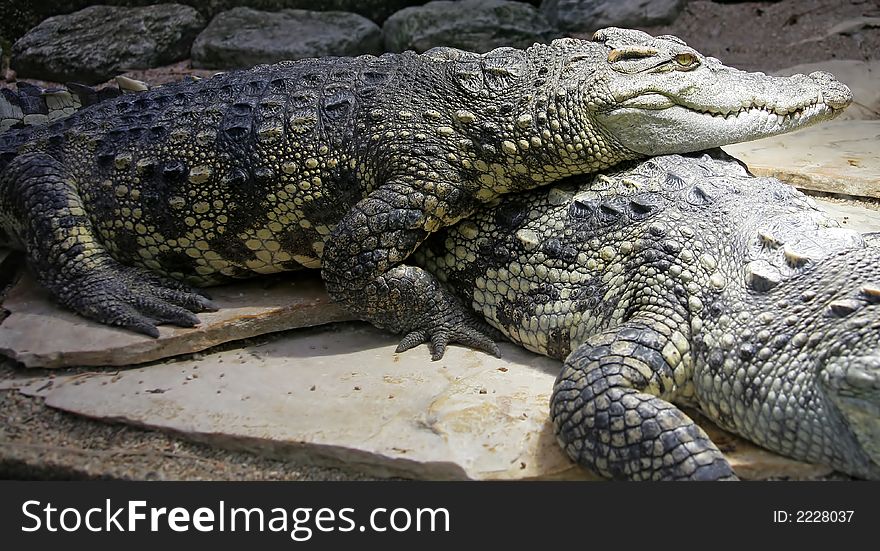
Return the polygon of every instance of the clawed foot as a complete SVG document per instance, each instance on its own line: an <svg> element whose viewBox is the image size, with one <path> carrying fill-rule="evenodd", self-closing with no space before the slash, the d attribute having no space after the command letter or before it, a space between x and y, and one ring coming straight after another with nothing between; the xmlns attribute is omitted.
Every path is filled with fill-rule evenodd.
<svg viewBox="0 0 880 551"><path fill-rule="evenodd" d="M463 316L455 322L441 322L435 325L433 329L420 329L409 332L403 338L396 349L397 353L403 352L427 342L433 361L441 360L449 343L458 343L487 353L500 358L500 350L495 341L500 335L494 328L469 316Z"/></svg>
<svg viewBox="0 0 880 551"><path fill-rule="evenodd" d="M170 324L182 327L193 327L201 322L193 313L218 310L216 306L203 294L178 281L157 275L146 269L126 266L113 262L102 266L61 292L59 297L64 304L83 315L103 323L121 327L156 338L160 335L157 325Z"/></svg>

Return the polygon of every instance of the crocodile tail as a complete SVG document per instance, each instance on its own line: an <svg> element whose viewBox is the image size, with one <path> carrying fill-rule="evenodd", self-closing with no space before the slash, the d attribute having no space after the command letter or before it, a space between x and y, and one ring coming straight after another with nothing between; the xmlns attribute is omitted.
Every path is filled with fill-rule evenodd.
<svg viewBox="0 0 880 551"><path fill-rule="evenodd" d="M44 88L25 82L18 82L16 90L5 88L0 89L0 133L30 126L39 126L70 115L82 108L121 95L126 89L120 86L99 89L75 83L69 83L63 88Z"/></svg>
<svg viewBox="0 0 880 551"><path fill-rule="evenodd" d="M125 77L116 77L116 86L109 86L100 89L76 83L68 83L64 88L44 88L25 82L17 82L17 89L0 88L0 172L15 157L20 147L30 139L35 128L66 117L85 107L117 97L124 93L144 91L150 88L145 83Z"/></svg>

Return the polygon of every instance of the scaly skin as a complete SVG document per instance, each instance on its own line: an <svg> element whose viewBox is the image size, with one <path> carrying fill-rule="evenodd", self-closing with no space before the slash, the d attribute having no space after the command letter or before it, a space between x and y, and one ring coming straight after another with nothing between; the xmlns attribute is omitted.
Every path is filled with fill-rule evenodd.
<svg viewBox="0 0 880 551"><path fill-rule="evenodd" d="M400 350L428 341L435 359L454 341L497 352L481 323L427 272L402 262L433 231L456 222L499 194L530 189L568 175L597 171L626 160L667 151L688 151L782 132L832 117L851 100L850 91L827 74L781 78L739 72L702 56L677 39L608 28L589 41L565 39L523 50L503 48L481 55L443 48L426 52L289 62L163 87L102 102L43 128L14 130L0 136L0 225L10 241L23 246L42 283L65 305L93 319L156 335L155 323L193 324L191 314L210 306L192 292L155 279L147 284L143 270L198 286L235 278L301 268L320 268L331 296L374 325L405 334Z"/></svg>
<svg viewBox="0 0 880 551"><path fill-rule="evenodd" d="M551 413L560 443L573 459L606 477L626 479L733 479L732 468L706 434L672 403L693 406L721 426L775 452L808 462L826 464L854 476L880 479L880 250L818 210L806 196L774 179L752 177L735 160L723 159L719 157L658 157L591 178L575 178L541 191L503 198L428 241L414 256L414 261L439 277L508 338L536 352L565 360L551 399Z"/></svg>

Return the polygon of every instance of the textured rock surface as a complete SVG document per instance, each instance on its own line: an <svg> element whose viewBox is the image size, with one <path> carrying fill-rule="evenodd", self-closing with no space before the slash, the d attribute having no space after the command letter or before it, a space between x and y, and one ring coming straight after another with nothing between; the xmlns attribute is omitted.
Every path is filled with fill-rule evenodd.
<svg viewBox="0 0 880 551"><path fill-rule="evenodd" d="M837 220L841 222L842 227L855 230L864 233L871 233L880 231L880 210L876 210L878 205L874 203L873 208L867 208L863 206L854 205L851 201L832 198L815 197L814 199L821 209L828 213Z"/></svg>
<svg viewBox="0 0 880 551"><path fill-rule="evenodd" d="M482 53L501 46L525 48L536 42L547 42L557 35L543 15L534 7L525 3L499 0L464 0L456 2L440 0L418 7L407 8L391 15L383 27L386 49L397 52L412 49L421 52L437 46L447 46Z"/></svg>
<svg viewBox="0 0 880 551"><path fill-rule="evenodd" d="M1 387L19 387L27 394L44 396L48 406L84 415L170 431L198 441L233 449L243 449L274 458L303 459L315 464L344 465L366 474L434 479L470 479L593 478L570 462L556 443L548 417L548 398L560 363L505 344L498 359L454 345L441 362L431 362L423 348L395 355L396 339L363 324L345 324L331 330L306 330L259 345L207 355L202 358L121 371L7 381ZM734 467L744 478L788 477L805 478L825 475L829 469L794 462L758 449L734 437L713 432L730 457Z"/></svg>
<svg viewBox="0 0 880 551"><path fill-rule="evenodd" d="M234 285L212 288L211 295L220 308L218 312L200 314L201 326L194 328L160 326L160 338L155 339L90 321L60 307L27 274L16 284L4 300L3 308L11 313L0 325L0 353L31 367L55 368L73 366L130 365L202 350L218 344L273 332L351 319L338 305L330 302L320 281L312 274L295 274L284 277L254 280Z"/></svg>
<svg viewBox="0 0 880 551"><path fill-rule="evenodd" d="M219 12L238 7L248 7L268 11L287 9L332 10L354 12L380 23L396 11L405 7L425 3L424 0L208 0L178 0L177 3L191 6L197 10L208 20ZM48 17L61 14L68 14L93 4L96 0L43 0L31 2L14 2L9 0L0 3L0 36L13 41L20 37L29 29ZM159 0L101 0L100 4L116 6L144 6L159 3Z"/></svg>
<svg viewBox="0 0 880 551"><path fill-rule="evenodd" d="M205 19L193 8L176 4L161 4L140 8L126 8L106 6L92 6L74 13L49 18L23 36L13 45L11 66L19 75L63 82L72 81L92 84L104 81L126 69L156 67L186 58L193 40L206 23Z"/></svg>
<svg viewBox="0 0 880 551"><path fill-rule="evenodd" d="M789 134L724 147L725 151L746 162L752 172L761 176L773 176L803 189L859 196L880 198L880 120L865 121L832 121Z"/></svg>
<svg viewBox="0 0 880 551"><path fill-rule="evenodd" d="M632 27L668 23L674 20L686 4L688 0L544 0L539 7L551 23L564 30L582 32L591 32L607 26Z"/></svg>
<svg viewBox="0 0 880 551"><path fill-rule="evenodd" d="M236 8L217 15L195 41L192 48L192 62L194 67L220 69L245 68L260 64L322 56L355 56L363 54L379 54L382 49L381 29L373 22L357 14L340 12L323 12L300 10L285 10L278 12L267 12L244 8Z"/></svg>

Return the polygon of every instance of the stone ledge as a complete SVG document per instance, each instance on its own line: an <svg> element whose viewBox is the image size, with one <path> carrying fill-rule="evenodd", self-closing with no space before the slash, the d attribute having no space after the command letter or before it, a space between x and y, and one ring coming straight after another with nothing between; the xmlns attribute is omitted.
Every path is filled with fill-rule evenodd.
<svg viewBox="0 0 880 551"><path fill-rule="evenodd" d="M755 175L775 177L799 188L807 190L867 197L880 198L880 120L851 120L847 121L833 121L788 134L724 147L725 151L745 162Z"/></svg>
<svg viewBox="0 0 880 551"><path fill-rule="evenodd" d="M213 446L246 451L277 459L301 459L311 464L348 468L369 475L439 480L462 479L496 480L552 479L583 480L597 477L572 463L557 444L549 418L549 397L561 363L504 342L500 359L457 346L450 346L443 361L431 362L424 346L395 355L396 338L359 322L293 332L262 344L134 369L36 377L26 372L0 383L0 388L16 388L28 395L42 396L50 407L97 419L162 430ZM728 457L737 473L747 479L822 477L831 471L826 467L802 464L763 450L704 422L703 426Z"/></svg>
<svg viewBox="0 0 880 551"><path fill-rule="evenodd" d="M160 337L155 339L88 320L60 306L26 273L12 289L2 304L10 315L0 323L0 353L29 367L52 368L79 366L126 366L199 351L224 343L288 329L312 326L353 319L342 307L330 301L319 278L314 274L302 273L254 280L209 289L212 299L220 307L219 311L199 314L202 324L194 328L183 328L166 325L160 326Z"/></svg>

